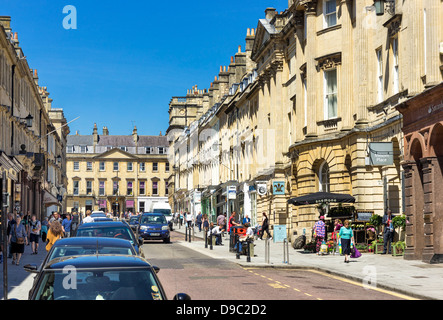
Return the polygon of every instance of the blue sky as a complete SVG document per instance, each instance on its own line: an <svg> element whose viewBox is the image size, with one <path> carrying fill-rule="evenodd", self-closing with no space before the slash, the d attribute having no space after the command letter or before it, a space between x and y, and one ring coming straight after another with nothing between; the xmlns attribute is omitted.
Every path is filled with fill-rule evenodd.
<svg viewBox="0 0 443 320"><path fill-rule="evenodd" d="M181 96L196 83L200 89L208 88L222 65L229 65L230 59L237 51L239 45L244 49L247 28L256 28L258 19L264 18L266 7L273 7L282 12L287 8L287 0L281 0L165 1L152 1L116 0L112 1L72 0L1 0L0 15L11 16L13 32L17 32L21 46L27 58L30 68L38 70L40 86L47 86L55 108L63 108L68 121L81 117L70 125L71 133L92 134L93 126L96 122L100 133L103 126L108 126L111 135L127 135L132 133L133 124L141 135L158 135L160 131L164 134L168 126L168 106L172 96ZM63 21L67 14L63 14L63 8L67 5L73 5L77 10L77 30L66 30L63 26Z"/></svg>

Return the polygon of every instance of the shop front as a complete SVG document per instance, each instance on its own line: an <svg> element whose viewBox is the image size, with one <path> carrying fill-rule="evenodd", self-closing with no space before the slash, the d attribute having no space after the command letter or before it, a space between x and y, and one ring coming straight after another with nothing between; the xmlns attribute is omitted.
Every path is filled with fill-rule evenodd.
<svg viewBox="0 0 443 320"><path fill-rule="evenodd" d="M406 228L406 248L404 258L410 260L421 260L428 263L443 263L443 203L440 198L443 191L443 82L398 105L397 109L403 116L404 150L404 160L402 164L404 170L405 210L406 218L408 222Z"/></svg>

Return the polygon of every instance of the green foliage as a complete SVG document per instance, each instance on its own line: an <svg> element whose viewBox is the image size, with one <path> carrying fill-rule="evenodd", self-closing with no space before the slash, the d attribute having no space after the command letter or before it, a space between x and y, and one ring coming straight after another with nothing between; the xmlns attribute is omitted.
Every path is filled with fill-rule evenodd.
<svg viewBox="0 0 443 320"><path fill-rule="evenodd" d="M376 227L380 226L382 223L382 216L375 214L373 214L370 219L370 224L371 224Z"/></svg>
<svg viewBox="0 0 443 320"><path fill-rule="evenodd" d="M406 226L406 219L405 215L400 215L402 216L396 216L392 219L393 225L395 229L400 228L404 231Z"/></svg>

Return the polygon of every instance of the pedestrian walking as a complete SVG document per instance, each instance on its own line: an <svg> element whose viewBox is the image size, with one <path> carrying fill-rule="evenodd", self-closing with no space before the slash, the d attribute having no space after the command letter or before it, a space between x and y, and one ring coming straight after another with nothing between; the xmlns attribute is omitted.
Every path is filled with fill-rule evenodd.
<svg viewBox="0 0 443 320"><path fill-rule="evenodd" d="M217 225L221 227L223 229L221 230L226 230L226 215L224 214L220 214L217 218Z"/></svg>
<svg viewBox="0 0 443 320"><path fill-rule="evenodd" d="M319 256L320 253L320 249L322 244L325 239L326 231L324 219L324 216L320 216L318 221L315 224L313 230L316 243L316 251Z"/></svg>
<svg viewBox="0 0 443 320"><path fill-rule="evenodd" d="M49 228L49 222L47 217L45 217L43 221L41 223L41 234L42 240L45 244L46 243L48 230Z"/></svg>
<svg viewBox="0 0 443 320"><path fill-rule="evenodd" d="M32 254L38 254L38 250L40 237L41 229L41 222L37 219L35 214L31 216L31 220L29 225L30 227L30 240L32 252Z"/></svg>
<svg viewBox="0 0 443 320"><path fill-rule="evenodd" d="M394 227L392 221L392 212L389 208L385 213L382 219L382 223L384 228L383 232L384 248L382 255L387 253L391 254L391 243L393 242L394 234Z"/></svg>
<svg viewBox="0 0 443 320"><path fill-rule="evenodd" d="M339 249L339 233L342 226L343 226L340 220L339 219L335 219L334 224L334 229L332 233L332 239L334 243L334 254L336 254L338 249Z"/></svg>
<svg viewBox="0 0 443 320"><path fill-rule="evenodd" d="M193 223L193 214L192 214L189 212L188 211L185 215L188 228L191 228Z"/></svg>
<svg viewBox="0 0 443 320"><path fill-rule="evenodd" d="M349 220L345 220L344 223L343 227L341 227L339 234L339 240L341 244L342 250L342 252L345 256L344 262L349 264L349 257L351 253L351 248L354 244L354 238L353 231L350 227L350 223Z"/></svg>
<svg viewBox="0 0 443 320"><path fill-rule="evenodd" d="M203 217L201 212L199 212L196 217L196 223L198 227L199 231L200 233L201 231L202 223L202 219Z"/></svg>
<svg viewBox="0 0 443 320"><path fill-rule="evenodd" d="M240 224L235 221L236 212L234 210L231 214L231 215L228 221L228 233L231 233L231 229L233 226L237 226Z"/></svg>
<svg viewBox="0 0 443 320"><path fill-rule="evenodd" d="M52 247L57 240L61 239L63 234L63 230L62 226L59 221L53 221L53 222L50 227L48 232L47 239L48 241L46 247L46 251L48 251L49 252Z"/></svg>
<svg viewBox="0 0 443 320"><path fill-rule="evenodd" d="M272 237L269 231L269 221L267 216L265 212L263 212L263 218L260 235L260 239L261 241L265 232L266 232L269 239L272 239Z"/></svg>
<svg viewBox="0 0 443 320"><path fill-rule="evenodd" d="M22 218L18 214L15 220L17 222L11 227L11 231L9 237L9 242L11 245L12 260L12 264L19 265L20 260L24 252L25 244L27 245L28 243L26 228L21 222Z"/></svg>
<svg viewBox="0 0 443 320"><path fill-rule="evenodd" d="M83 223L87 223L94 222L94 220L91 216L91 211L89 210L86 211L86 216L83 220Z"/></svg>
<svg viewBox="0 0 443 320"><path fill-rule="evenodd" d="M69 214L66 214L66 218L63 220L62 224L64 231L64 236L67 238L69 238L71 233L71 224L72 226L71 214L67 213Z"/></svg>

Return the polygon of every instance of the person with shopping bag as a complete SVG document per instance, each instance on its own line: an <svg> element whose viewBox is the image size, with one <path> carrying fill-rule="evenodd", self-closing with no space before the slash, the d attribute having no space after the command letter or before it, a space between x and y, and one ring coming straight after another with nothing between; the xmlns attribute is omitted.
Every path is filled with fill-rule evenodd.
<svg viewBox="0 0 443 320"><path fill-rule="evenodd" d="M349 258L351 254L351 246L355 243L354 238L353 231L350 227L350 223L348 219L344 221L344 227L343 225L340 229L339 236L339 240L341 244L342 249L342 253L346 256L345 257L344 263L349 263Z"/></svg>

